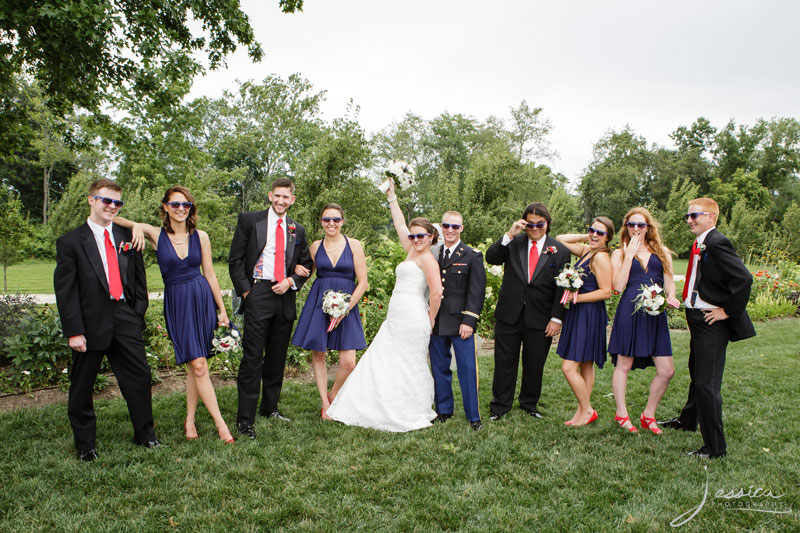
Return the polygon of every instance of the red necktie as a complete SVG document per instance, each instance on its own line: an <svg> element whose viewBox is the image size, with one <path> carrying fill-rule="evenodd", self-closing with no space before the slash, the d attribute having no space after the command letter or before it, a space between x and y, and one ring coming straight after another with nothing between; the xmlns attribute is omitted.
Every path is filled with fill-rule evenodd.
<svg viewBox="0 0 800 533"><path fill-rule="evenodd" d="M277 282L282 282L285 278L285 236L281 226L282 219L278 218L277 223L275 239L275 250L274 273L274 280Z"/></svg>
<svg viewBox="0 0 800 533"><path fill-rule="evenodd" d="M684 302L686 300L689 294L690 285L690 278L692 271L695 257L699 255L699 249L697 244L697 240L695 240L692 247L688 264L682 296Z"/></svg>
<svg viewBox="0 0 800 533"><path fill-rule="evenodd" d="M536 242L533 242L530 249L529 258L529 282L532 280L538 260L539 256L538 250Z"/></svg>
<svg viewBox="0 0 800 533"><path fill-rule="evenodd" d="M105 248L108 270L108 275L109 291L110 295L113 299L118 300L122 297L123 292L116 251L110 239L108 230L104 230L105 242Z"/></svg>

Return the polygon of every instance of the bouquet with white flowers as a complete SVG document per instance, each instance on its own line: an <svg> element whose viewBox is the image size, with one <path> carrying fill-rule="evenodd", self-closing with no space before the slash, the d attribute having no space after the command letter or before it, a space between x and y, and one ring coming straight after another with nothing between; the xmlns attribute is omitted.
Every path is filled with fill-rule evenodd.
<svg viewBox="0 0 800 533"><path fill-rule="evenodd" d="M349 311L349 303L352 295L339 291L327 290L323 296L322 307L323 311L331 317L327 332L330 333L335 327L337 319L346 316Z"/></svg>
<svg viewBox="0 0 800 533"><path fill-rule="evenodd" d="M215 330L214 336L212 340L212 345L214 353L224 353L228 352L237 353L241 351L240 334L237 328L231 323L227 326L221 326Z"/></svg>
<svg viewBox="0 0 800 533"><path fill-rule="evenodd" d="M667 299L664 294L664 289L657 284L647 285L641 284L640 291L634 300L635 304L633 314L640 310L644 310L647 314L656 316L662 313L667 308Z"/></svg>
<svg viewBox="0 0 800 533"><path fill-rule="evenodd" d="M394 180L401 190L405 190L416 184L414 168L407 162L398 160L392 160L386 169L384 169L384 174L388 179L383 182L378 188L385 194L389 187L389 180Z"/></svg>
<svg viewBox="0 0 800 533"><path fill-rule="evenodd" d="M568 306L570 301L575 304L577 303L578 290L582 287L584 281L582 277L584 270L580 267L573 267L567 263L556 278L556 285L565 289L560 301L562 305Z"/></svg>

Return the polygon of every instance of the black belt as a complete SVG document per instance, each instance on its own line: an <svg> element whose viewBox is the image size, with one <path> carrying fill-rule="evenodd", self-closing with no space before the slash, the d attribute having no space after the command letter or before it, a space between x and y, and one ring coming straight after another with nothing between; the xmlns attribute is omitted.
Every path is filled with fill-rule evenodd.
<svg viewBox="0 0 800 533"><path fill-rule="evenodd" d="M277 285L275 284L279 283L277 281L264 279L256 278L258 279L254 279L253 285L261 283L268 284L271 286Z"/></svg>
<svg viewBox="0 0 800 533"><path fill-rule="evenodd" d="M116 300L112 298L110 301L111 301L112 305L127 305L127 300L123 299L119 300Z"/></svg>

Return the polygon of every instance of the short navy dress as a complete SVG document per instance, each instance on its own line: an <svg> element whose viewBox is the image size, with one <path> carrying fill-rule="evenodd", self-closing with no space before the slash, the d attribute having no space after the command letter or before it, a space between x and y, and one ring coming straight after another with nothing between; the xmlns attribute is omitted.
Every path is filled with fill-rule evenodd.
<svg viewBox="0 0 800 533"><path fill-rule="evenodd" d="M319 246L315 256L316 278L306 300L292 339L292 344L305 349L318 351L337 350L360 350L367 346L357 304L332 332L326 333L331 318L322 309L323 294L329 290L344 292L352 295L356 286L353 254L348 240L345 236L345 248L335 266L333 266L324 248L324 241Z"/></svg>
<svg viewBox="0 0 800 533"><path fill-rule="evenodd" d="M633 370L654 366L652 356L672 356L671 342L666 311L654 316L640 310L634 313L634 301L640 291L642 285L657 284L663 287L664 283L663 265L657 255L652 253L648 261L646 271L638 259L633 259L626 288L621 296L614 319L608 350L612 357L613 364L617 365L617 355L633 357Z"/></svg>
<svg viewBox="0 0 800 533"><path fill-rule="evenodd" d="M580 362L593 361L601 370L606 360L606 330L608 319L604 300L571 304L565 313L561 332L556 352L562 359ZM588 265L589 261L582 263L587 256L583 256L575 263L575 267L584 267L583 279L585 284L579 289L578 294L588 293L599 289L595 274L590 270Z"/></svg>
<svg viewBox="0 0 800 533"><path fill-rule="evenodd" d="M212 341L217 322L216 307L210 286L201 272L202 252L198 231L192 231L189 236L188 256L183 259L179 258L166 230L162 228L158 240L156 255L164 284L164 313L167 331L172 342L177 364L183 364L193 359L212 356Z"/></svg>

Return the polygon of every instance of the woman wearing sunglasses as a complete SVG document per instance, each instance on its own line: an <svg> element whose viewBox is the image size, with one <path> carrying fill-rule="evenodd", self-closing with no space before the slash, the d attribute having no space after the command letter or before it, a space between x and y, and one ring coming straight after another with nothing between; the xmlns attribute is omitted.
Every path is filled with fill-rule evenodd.
<svg viewBox="0 0 800 533"><path fill-rule="evenodd" d="M634 313L634 301L641 291L641 286L656 284L664 288L669 306L676 308L680 305L676 298L671 253L661 242L657 223L647 209L639 207L630 210L624 217L620 248L614 251L611 257L614 290L622 292L614 319L608 350L616 367L612 377L612 387L616 405L616 420L622 428L632 433L637 432L629 417L626 405L627 376L630 370L655 366L656 374L651 383L647 404L640 417L640 427L656 434L662 433L655 420L656 409L674 373L672 353L666 311L654 316L646 313L642 308Z"/></svg>
<svg viewBox="0 0 800 533"><path fill-rule="evenodd" d="M565 244L572 254L579 257L574 266L583 269L582 277L584 282L578 292L577 303L571 304L565 313L560 338L556 351L562 358L562 371L578 401L578 406L572 418L564 422L567 426L584 426L596 420L598 415L591 405L591 395L595 379L594 364L602 369L606 359L606 330L608 319L604 302L612 295L612 271L609 244L614 235L614 226L610 219L601 216L594 219L585 234L558 235L557 240Z"/></svg>
<svg viewBox="0 0 800 533"><path fill-rule="evenodd" d="M431 332L441 301L443 290L437 262L430 250L431 245L436 243L438 236L432 224L426 218L413 218L407 227L396 198L394 185L391 181L387 194L395 228L407 254L406 259L395 268L396 281L384 322L367 350L334 399L326 414L333 419L346 424L395 432L405 432L430 426L437 413L431 408L434 397L434 383L428 364L428 347ZM430 305L426 299L426 289L430 290Z"/></svg>
<svg viewBox="0 0 800 533"><path fill-rule="evenodd" d="M325 237L311 244L310 250L317 276L308 295L292 339L292 344L311 351L312 357L312 367L322 403L321 416L325 419L329 419L326 413L331 403L356 364L356 351L366 348L366 341L358 310L358 303L368 287L366 258L360 241L346 238L341 231L344 221L343 209L339 205L331 203L323 207L320 218ZM342 292L351 295L348 314L335 320L334 329L328 332L330 318L322 309L323 297L328 290ZM339 350L339 366L332 389L328 392L326 357L328 350ZM298 265L299 275L309 275L305 268Z"/></svg>
<svg viewBox="0 0 800 533"><path fill-rule="evenodd" d="M165 192L160 208L163 225L158 228L145 223L136 223L117 217L114 222L134 230L134 244L141 248L145 236L154 249L164 283L164 315L168 333L173 345L177 364L187 364L191 370L187 370L186 388L187 400L187 413L184 427L186 438L190 440L198 438L195 420L198 398L202 400L215 422L219 438L227 444L233 443L234 439L220 412L208 369L207 358L212 352L212 340L217 326L227 326L229 321L213 266L210 240L206 233L196 228L197 217L194 199L189 190L181 186L172 186Z"/></svg>

